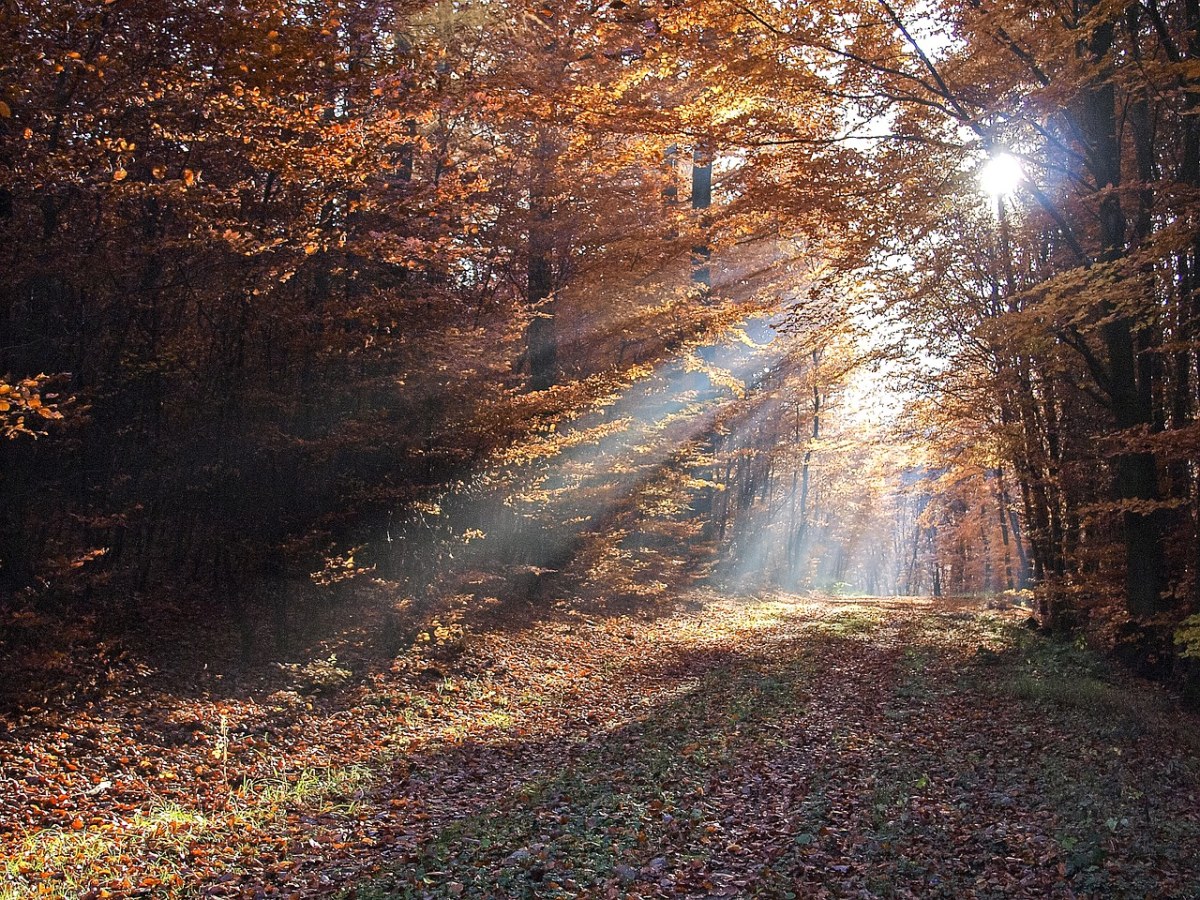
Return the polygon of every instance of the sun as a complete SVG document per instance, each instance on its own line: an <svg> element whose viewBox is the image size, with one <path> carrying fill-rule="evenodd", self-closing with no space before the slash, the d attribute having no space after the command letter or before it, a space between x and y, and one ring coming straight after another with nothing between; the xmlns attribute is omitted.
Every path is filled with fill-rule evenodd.
<svg viewBox="0 0 1200 900"><path fill-rule="evenodd" d="M1023 179L1024 175L1020 160L1008 153L998 153L991 156L979 172L979 182L982 189L988 194L994 197L1002 197L1012 193Z"/></svg>

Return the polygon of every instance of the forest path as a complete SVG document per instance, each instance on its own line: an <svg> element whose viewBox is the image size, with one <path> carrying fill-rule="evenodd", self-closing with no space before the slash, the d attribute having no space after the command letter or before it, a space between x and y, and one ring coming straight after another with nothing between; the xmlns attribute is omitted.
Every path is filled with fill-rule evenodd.
<svg viewBox="0 0 1200 900"><path fill-rule="evenodd" d="M704 592L662 617L566 613L521 629L463 637L443 628L387 669L364 672L323 696L279 689L268 696L179 697L153 691L152 682L40 729L19 722L0 742L6 762L37 777L9 780L0 801L0 897L265 896L446 897L1200 897L1200 793L1195 718L1180 718L1154 690L1110 676L1083 652L1047 643L1018 626L1019 613L916 600L785 597L732 598Z"/></svg>
<svg viewBox="0 0 1200 900"><path fill-rule="evenodd" d="M1030 637L1012 619L969 608L901 600L782 600L712 604L697 618L680 618L631 641L630 656L643 670L629 681L626 668L594 697L586 688L568 701L578 717L595 724L586 741L553 746L550 770L509 770L515 788L499 799L472 797L472 813L411 846L388 876L356 890L355 897L948 897L1200 896L1200 862L1192 854L1200 834L1196 747L1144 690L1106 682L1085 654ZM438 782L421 778L414 802ZM470 781L468 762L450 793Z"/></svg>

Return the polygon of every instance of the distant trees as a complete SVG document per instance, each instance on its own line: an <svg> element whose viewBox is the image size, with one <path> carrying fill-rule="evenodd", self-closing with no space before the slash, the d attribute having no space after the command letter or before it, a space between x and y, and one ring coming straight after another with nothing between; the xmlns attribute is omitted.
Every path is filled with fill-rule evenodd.
<svg viewBox="0 0 1200 900"><path fill-rule="evenodd" d="M996 581L998 547L1019 532L1025 539L1047 626L1068 627L1085 615L1124 635L1145 661L1170 659L1170 629L1200 601L1195 427L1197 360L1195 287L1197 145L1192 67L1200 15L1191 3L932 4L909 2L697 2L662 23L690 79L708 79L706 135L745 154L729 223L747 234L768 226L819 238L827 258L881 298L904 333L898 354L920 346L937 365L917 386L930 401L914 430L933 439L935 467L956 469L936 482L953 493L943 502L938 553L958 558L947 571L962 587ZM988 207L974 179L989 154L1016 154L1025 177L999 209ZM1123 584L1118 608L1107 585Z"/></svg>

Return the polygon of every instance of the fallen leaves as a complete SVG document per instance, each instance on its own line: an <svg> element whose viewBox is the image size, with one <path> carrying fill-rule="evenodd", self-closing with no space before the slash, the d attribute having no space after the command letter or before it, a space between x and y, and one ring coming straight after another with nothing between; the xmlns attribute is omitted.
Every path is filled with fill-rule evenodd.
<svg viewBox="0 0 1200 900"><path fill-rule="evenodd" d="M1126 889L1182 897L1196 885L1184 838L1197 830L1197 772L1163 732L1151 747L1061 704L1048 708L997 688L1016 664L1013 631L990 615L954 618L918 604L849 605L796 598L739 603L710 597L703 611L660 619L569 617L516 632L471 635L432 683L415 668L363 673L304 704L277 682L243 698L158 694L142 680L102 706L10 727L0 737L8 787L0 795L0 863L12 897L240 896L261 891L312 897L351 881L394 896L788 896L859 896L892 884L901 896L1064 896ZM463 636L439 623L430 642ZM989 648L989 666L980 669L980 646Z"/></svg>

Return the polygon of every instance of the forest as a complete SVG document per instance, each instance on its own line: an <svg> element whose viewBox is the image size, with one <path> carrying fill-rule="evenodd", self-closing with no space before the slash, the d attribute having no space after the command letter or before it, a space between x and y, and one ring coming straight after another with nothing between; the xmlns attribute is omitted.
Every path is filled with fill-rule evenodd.
<svg viewBox="0 0 1200 900"><path fill-rule="evenodd" d="M153 897L1200 897L1200 355L1200 0L0 0L0 899Z"/></svg>

